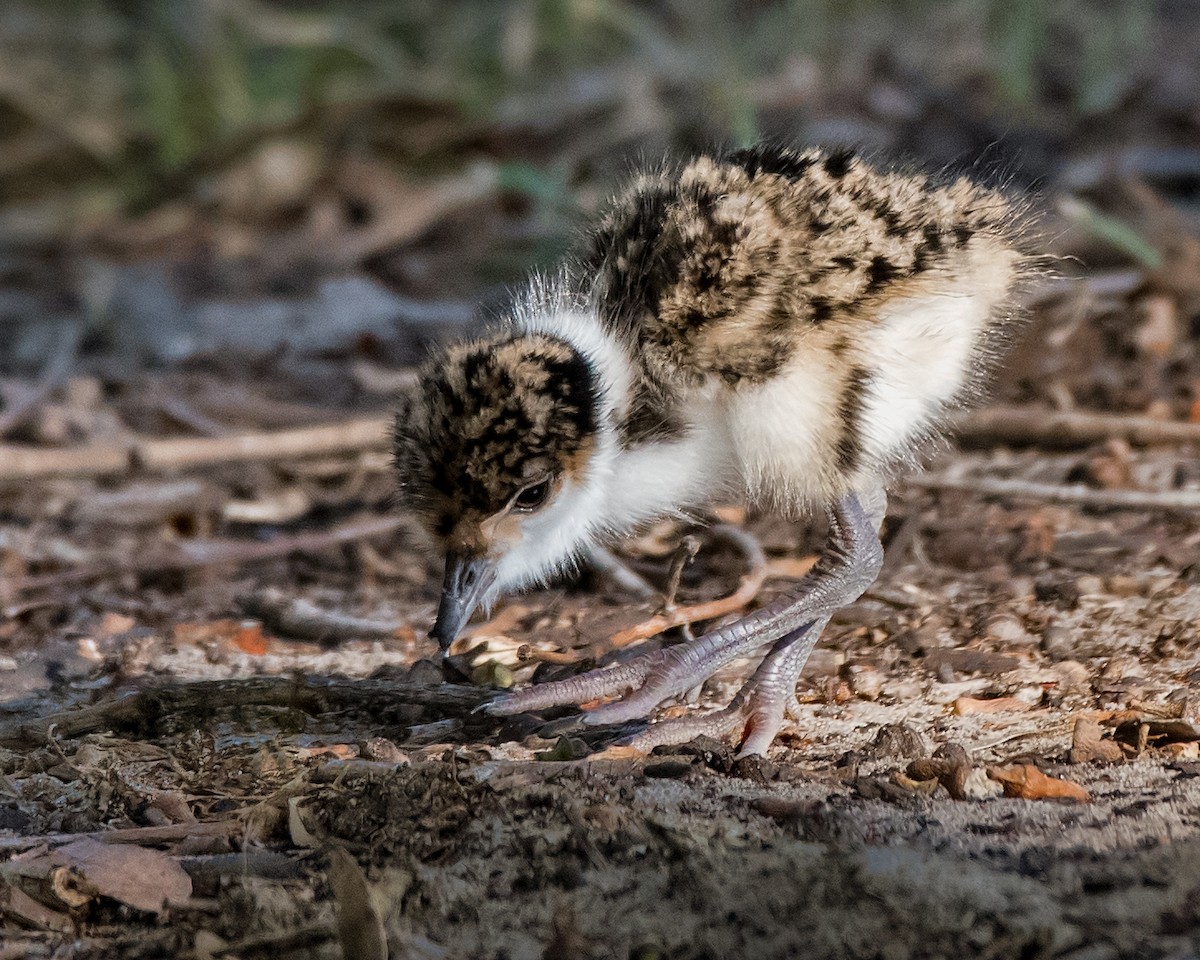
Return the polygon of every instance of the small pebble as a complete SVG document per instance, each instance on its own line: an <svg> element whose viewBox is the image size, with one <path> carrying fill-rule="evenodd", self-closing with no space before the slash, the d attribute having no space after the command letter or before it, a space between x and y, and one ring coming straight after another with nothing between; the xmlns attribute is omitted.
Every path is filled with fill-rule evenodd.
<svg viewBox="0 0 1200 960"><path fill-rule="evenodd" d="M850 688L856 696L868 700L876 700L882 692L885 680L884 674L874 667L863 664L856 664L848 667Z"/></svg>
<svg viewBox="0 0 1200 960"><path fill-rule="evenodd" d="M881 760L896 758L915 759L927 756L929 749L919 732L908 724L902 723L882 725L867 751L867 755L872 759Z"/></svg>
<svg viewBox="0 0 1200 960"><path fill-rule="evenodd" d="M645 776L651 778L676 779L683 777L694 767L691 762L679 760L666 760L646 765L643 772Z"/></svg>
<svg viewBox="0 0 1200 960"><path fill-rule="evenodd" d="M987 634L996 641L1004 645L1016 645L1021 646L1032 645L1037 642L1019 619L1011 614L1002 613L994 615L987 620L985 627Z"/></svg>
<svg viewBox="0 0 1200 960"><path fill-rule="evenodd" d="M1142 587L1138 578L1130 575L1112 575L1107 578L1105 582L1108 592L1116 596L1125 597L1137 596L1141 593Z"/></svg>
<svg viewBox="0 0 1200 960"><path fill-rule="evenodd" d="M923 695L924 689L920 681L912 679L894 681L888 685L888 693L898 701L903 702L919 698Z"/></svg>
<svg viewBox="0 0 1200 960"><path fill-rule="evenodd" d="M443 680L443 669L441 664L429 659L422 659L415 662L410 669L408 679L413 683L433 686L440 684Z"/></svg>
<svg viewBox="0 0 1200 960"><path fill-rule="evenodd" d="M1041 639L1041 647L1052 660L1060 661L1069 659L1074 651L1071 633L1064 627L1055 623L1050 623L1043 629Z"/></svg>
<svg viewBox="0 0 1200 960"><path fill-rule="evenodd" d="M1091 673L1085 665L1077 661L1071 660L1063 660L1055 665L1054 672L1059 678L1059 682L1062 692L1087 692L1090 686Z"/></svg>

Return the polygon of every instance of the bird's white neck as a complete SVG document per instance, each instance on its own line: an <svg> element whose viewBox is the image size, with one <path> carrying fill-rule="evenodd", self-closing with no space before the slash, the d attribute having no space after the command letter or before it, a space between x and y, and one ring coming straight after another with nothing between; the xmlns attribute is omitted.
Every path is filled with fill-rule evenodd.
<svg viewBox="0 0 1200 960"><path fill-rule="evenodd" d="M679 413L685 424L677 438L624 446L618 427L627 414L639 373L623 345L606 329L594 312L585 308L559 309L552 311L530 311L518 319L519 328L528 332L547 334L566 340L586 357L596 371L600 385L597 449L593 454L585 487L575 494L582 502L575 504L578 515L590 518L599 535L621 535L644 523L663 516L680 516L733 488L736 471L731 464L727 420L714 400L697 402Z"/></svg>

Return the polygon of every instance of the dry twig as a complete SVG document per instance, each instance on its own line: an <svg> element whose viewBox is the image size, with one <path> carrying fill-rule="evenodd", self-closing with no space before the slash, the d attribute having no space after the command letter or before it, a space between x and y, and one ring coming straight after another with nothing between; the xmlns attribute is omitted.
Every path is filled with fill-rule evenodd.
<svg viewBox="0 0 1200 960"><path fill-rule="evenodd" d="M747 571L742 577L736 590L726 597L689 606L678 606L665 610L643 622L618 633L611 638L610 645L614 648L621 648L639 640L650 638L670 629L705 620L711 620L742 609L754 600L767 577L767 561L761 546L750 534L738 528L726 525L711 527L711 533L732 543L739 548L746 558L748 565Z"/></svg>
<svg viewBox="0 0 1200 960"><path fill-rule="evenodd" d="M178 842L197 837L229 837L242 833L242 823L236 817L214 821L180 823L149 827L120 828L84 833L46 834L28 836L0 837L0 851L11 852L34 848L44 844L54 846L70 843L82 839L92 839L111 844L126 844L149 845Z"/></svg>
<svg viewBox="0 0 1200 960"><path fill-rule="evenodd" d="M388 621L354 617L335 611L324 610L302 598L288 598L278 589L268 588L243 599L243 606L250 615L262 620L264 624L279 634L320 643L358 639L396 639L398 633L406 629L406 624L399 621Z"/></svg>
<svg viewBox="0 0 1200 960"><path fill-rule="evenodd" d="M1037 446L1056 449L1078 448L1111 439L1121 439L1135 446L1167 445L1200 442L1200 424L1156 419L1144 416L1048 410L1031 406L995 406L974 411L957 422L956 431L960 439L974 445L1009 444Z"/></svg>
<svg viewBox="0 0 1200 960"><path fill-rule="evenodd" d="M1095 489L1078 484L1064 485L989 477L965 477L934 474L909 478L908 482L916 487L935 490L957 490L985 496L994 496L1099 508L1138 510L1160 510L1172 512L1187 512L1200 511L1200 490L1176 490L1156 491Z"/></svg>
<svg viewBox="0 0 1200 960"><path fill-rule="evenodd" d="M224 463L285 459L353 452L386 446L389 426L387 418L372 417L355 419L336 424L280 431L232 434L216 437L143 441L135 446L133 453L137 463L151 470L175 470Z"/></svg>
<svg viewBox="0 0 1200 960"><path fill-rule="evenodd" d="M28 480L51 476L96 476L126 473L137 467L149 470L172 471L230 463L298 459L387 449L390 422L387 417L363 417L332 424L285 430L235 433L212 437L153 440L142 440L129 445L92 445L62 448L44 448L27 445L0 445L0 481Z"/></svg>
<svg viewBox="0 0 1200 960"><path fill-rule="evenodd" d="M460 716L471 713L488 695L477 687L449 684L432 685L405 680L351 679L309 675L300 677L258 677L239 679L195 681L120 693L113 698L93 705L32 718L17 718L0 722L0 745L20 748L43 743L50 737L74 738L93 732L143 726L153 727L164 715L208 716L220 705L288 707L317 715L328 713L332 709L353 706L368 710L378 710L380 704L407 704L432 707L444 713Z"/></svg>
<svg viewBox="0 0 1200 960"><path fill-rule="evenodd" d="M208 539L198 539L177 542L133 560L100 562L51 573L28 576L15 580L9 587L14 594L42 591L128 574L143 574L191 570L224 565L235 565L285 556L291 553L314 553L347 543L392 533L406 526L409 520L398 516L373 516L354 520L328 530L277 537L266 542Z"/></svg>

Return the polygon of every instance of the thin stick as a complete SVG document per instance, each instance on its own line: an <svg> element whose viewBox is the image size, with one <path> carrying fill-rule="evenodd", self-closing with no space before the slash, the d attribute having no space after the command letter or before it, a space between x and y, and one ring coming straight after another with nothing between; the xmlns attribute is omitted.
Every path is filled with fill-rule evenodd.
<svg viewBox="0 0 1200 960"><path fill-rule="evenodd" d="M404 622L367 619L322 609L303 598L289 598L277 589L267 588L245 598L242 603L247 613L262 620L264 624L278 634L321 643L357 639L395 639L406 626Z"/></svg>
<svg viewBox="0 0 1200 960"><path fill-rule="evenodd" d="M767 577L767 561L761 546L754 538L741 529L726 525L711 527L711 533L736 545L745 556L748 568L735 591L726 597L698 604L665 610L643 622L616 634L610 639L610 647L620 648L642 639L647 639L670 629L704 620L711 620L742 609L755 599Z"/></svg>
<svg viewBox="0 0 1200 960"><path fill-rule="evenodd" d="M526 643L517 648L517 661L524 663L533 661L550 663L557 665L567 665L580 662L586 658L584 655L568 651L560 651L540 650L530 644Z"/></svg>
<svg viewBox="0 0 1200 960"><path fill-rule="evenodd" d="M100 563L17 579L9 588L15 593L52 589L114 576L200 569L211 566L234 565L274 558L292 553L314 553L342 544L389 534L406 526L410 522L401 515L359 518L328 530L278 537L263 543L232 540L199 540L183 541L131 561Z"/></svg>
<svg viewBox="0 0 1200 960"><path fill-rule="evenodd" d="M664 611L675 610L677 595L684 569L693 561L700 548L700 542L695 536L687 535L680 542L672 558L669 570L663 605Z"/></svg>
<svg viewBox="0 0 1200 960"><path fill-rule="evenodd" d="M372 417L355 419L336 424L280 431L245 433L214 437L143 441L134 447L134 459L144 468L154 470L174 470L218 464L318 456L386 447L390 422L387 418Z"/></svg>
<svg viewBox="0 0 1200 960"><path fill-rule="evenodd" d="M1200 442L1200 423L1161 420L1144 416L1048 410L1031 406L995 406L972 412L957 422L955 431L962 441L977 445L1011 444L1037 446L1056 449L1072 449L1111 439L1121 439L1135 446L1168 445Z"/></svg>
<svg viewBox="0 0 1200 960"><path fill-rule="evenodd" d="M391 422L388 417L363 417L332 424L277 431L234 433L213 437L139 441L126 446L103 445L57 448L0 444L0 481L28 480L52 476L100 476L126 473L138 466L148 470L172 471L230 463L298 459L332 455L386 450Z"/></svg>
<svg viewBox="0 0 1200 960"><path fill-rule="evenodd" d="M214 437L140 441L129 448L109 446L48 449L21 445L0 445L0 480L30 479L54 475L91 476L127 472L136 464L152 470L175 470L226 463L264 461L386 450L391 421L386 417L364 417L332 424L277 431L259 431ZM1200 443L1200 424L1160 420L1151 417L1069 411L1052 411L1030 406L998 406L976 411L957 421L958 437L970 444L1024 444L1069 450L1116 437L1138 446Z"/></svg>
<svg viewBox="0 0 1200 960"><path fill-rule="evenodd" d="M940 490L957 490L985 496L1007 497L1100 508L1186 512L1200 511L1200 490L1143 491L1139 490L1106 490L1090 488L1082 485L1061 485L987 477L964 477L940 475L927 475L908 478L911 485L925 489Z"/></svg>
<svg viewBox="0 0 1200 960"><path fill-rule="evenodd" d="M24 481L56 476L100 476L125 473L131 468L130 449L120 446L98 445L58 448L42 448L29 445L0 444L0 481Z"/></svg>
<svg viewBox="0 0 1200 960"><path fill-rule="evenodd" d="M241 832L243 827L239 819L229 818L224 820L181 823L149 827L121 828L81 833L46 834L16 837L0 837L0 851L18 851L43 845L60 845L86 838L114 844L126 844L149 845L182 841L194 837L219 837L232 836Z"/></svg>
<svg viewBox="0 0 1200 960"><path fill-rule="evenodd" d="M17 718L0 722L0 745L20 748L41 744L52 736L70 739L98 731L156 725L165 714L200 718L210 716L220 705L257 706L283 706L321 716L335 706L377 710L380 704L410 704L431 707L451 716L469 715L489 694L477 687L444 683L432 685L403 680L351 679L310 675L299 677L264 677L186 682L119 693L111 699L93 705L31 718Z"/></svg>

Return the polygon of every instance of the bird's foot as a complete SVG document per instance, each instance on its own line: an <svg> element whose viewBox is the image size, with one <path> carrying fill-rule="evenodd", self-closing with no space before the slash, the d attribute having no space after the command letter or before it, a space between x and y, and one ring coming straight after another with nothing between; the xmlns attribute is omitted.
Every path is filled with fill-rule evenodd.
<svg viewBox="0 0 1200 960"><path fill-rule="evenodd" d="M662 702L700 685L733 659L751 655L770 645L771 649L745 689L745 695L712 719L698 718L696 722L726 734L743 722L743 752L763 752L778 730L785 709L794 708L794 685L814 642L833 612L858 598L876 578L882 562L882 550L876 533L886 503L881 493L871 492L862 498L850 493L833 509L830 545L812 570L796 586L796 590L736 622L693 641L643 655L626 662L573 677L528 688L489 702L483 709L490 714L502 716L571 704L581 704L626 693L624 698L584 711L583 722L590 725L617 724L645 717ZM647 730L641 743L662 743L689 739L694 727L678 727L672 732Z"/></svg>
<svg viewBox="0 0 1200 960"><path fill-rule="evenodd" d="M684 717L658 722L621 742L647 753L659 745L684 743L701 736L722 739L735 736L741 748L737 758L755 754L763 755L781 730L786 713L798 719L799 707L795 694L796 683L813 645L827 622L826 618L800 628L777 642L768 653L754 673L725 708L704 715Z"/></svg>
<svg viewBox="0 0 1200 960"><path fill-rule="evenodd" d="M581 720L588 725L617 724L644 717L662 702L700 685L731 661L771 646L754 675L728 708L710 716L655 725L634 738L635 747L688 740L700 733L727 734L742 726L742 753L763 753L779 729L785 710L796 712L794 687L812 646L834 611L858 598L876 578L883 560L877 531L886 500L874 491L865 496L847 495L832 512L830 545L812 570L797 584L795 593L779 599L736 622L693 641L643 655L626 662L518 691L489 702L483 709L493 715L503 716L572 704L581 704L625 693L624 698L586 710Z"/></svg>
<svg viewBox="0 0 1200 960"><path fill-rule="evenodd" d="M638 656L623 663L590 671L580 675L533 686L490 701L483 709L493 715L504 716L571 704L579 704L628 693L624 698L584 711L583 721L589 725L617 724L644 717L663 701L700 685L729 661L760 650L769 640L750 631L739 637L728 638L728 631L719 631L693 641Z"/></svg>

